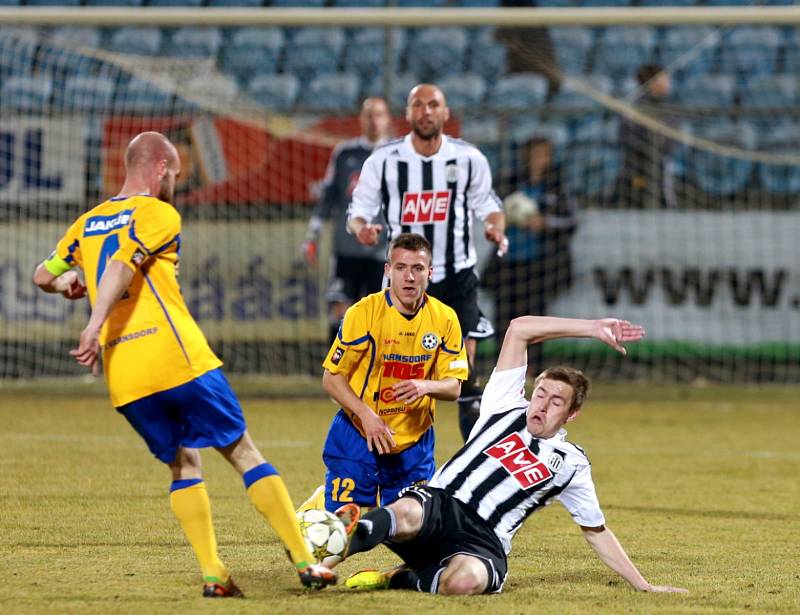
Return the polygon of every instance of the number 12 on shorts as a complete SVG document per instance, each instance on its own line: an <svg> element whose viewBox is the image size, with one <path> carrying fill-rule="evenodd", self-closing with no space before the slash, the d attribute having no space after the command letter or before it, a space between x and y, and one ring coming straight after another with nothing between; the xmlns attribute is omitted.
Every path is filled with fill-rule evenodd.
<svg viewBox="0 0 800 615"><path fill-rule="evenodd" d="M338 477L331 480L332 487L331 496L333 501L345 503L354 501L351 494L355 487L355 481L351 478L340 478Z"/></svg>

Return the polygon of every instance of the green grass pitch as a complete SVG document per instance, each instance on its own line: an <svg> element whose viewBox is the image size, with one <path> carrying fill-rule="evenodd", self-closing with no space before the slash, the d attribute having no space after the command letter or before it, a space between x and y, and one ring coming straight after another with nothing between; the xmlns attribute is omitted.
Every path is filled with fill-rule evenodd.
<svg viewBox="0 0 800 615"><path fill-rule="evenodd" d="M72 391L0 392L0 546L3 589L0 593L0 612L5 613L395 613L432 612L443 615L454 613L800 613L800 402L794 389L685 388L600 385L579 419L570 426L570 439L586 448L607 520L648 581L689 587L690 595L637 595L595 557L559 503L532 517L516 537L503 595L450 598L403 592L352 593L340 587L312 593L301 589L276 538L250 504L234 471L213 450L203 453L221 555L248 597L245 601L203 601L196 563L168 507L169 472L151 457L140 440L104 397ZM297 503L322 481L321 447L334 406L326 400L243 398L250 430L267 458L278 467ZM458 445L454 405L443 404L437 417L438 459L443 461ZM343 576L362 567L384 567L396 561L388 550L381 548L341 564Z"/></svg>

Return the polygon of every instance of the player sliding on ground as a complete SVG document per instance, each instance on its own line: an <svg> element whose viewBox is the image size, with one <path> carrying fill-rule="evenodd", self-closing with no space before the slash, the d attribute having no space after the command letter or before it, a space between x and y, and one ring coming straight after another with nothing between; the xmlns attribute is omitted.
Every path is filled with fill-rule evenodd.
<svg viewBox="0 0 800 615"><path fill-rule="evenodd" d="M33 280L43 291L60 293L70 299L80 298L88 291L93 313L72 356L96 373L101 350L112 403L146 442L151 452L171 469L170 503L199 561L204 581L203 597L243 597L218 555L208 496L202 476L199 448L214 447L240 472L252 503L279 534L305 587L321 588L336 581L334 573L315 562L302 537L286 487L274 467L265 461L247 431L241 406L220 369L221 361L215 356L184 303L177 281L181 218L172 205L176 178L180 171L180 160L175 146L161 134L146 131L131 140L125 155L126 178L119 194L79 217L59 242L55 251L36 269ZM86 286L72 268L82 267Z"/></svg>
<svg viewBox="0 0 800 615"><path fill-rule="evenodd" d="M479 418L463 448L439 469L428 486L408 488L395 503L370 511L353 526L348 556L385 544L402 558L405 565L387 573L375 571L358 571L345 582L348 587L366 589L398 588L445 594L476 594L501 592L505 581L511 540L528 516L556 499L565 506L600 559L638 591L685 593L685 589L650 584L639 572L605 522L593 484L590 463L581 448L568 442L563 425L577 418L589 392L589 382L581 371L567 367L548 368L537 377L530 402L524 396L528 345L562 337L592 337L625 354L623 344L643 338L643 328L617 319L583 320L525 316L511 321L494 371L484 391ZM357 507L347 506L337 513L351 523L358 514Z"/></svg>

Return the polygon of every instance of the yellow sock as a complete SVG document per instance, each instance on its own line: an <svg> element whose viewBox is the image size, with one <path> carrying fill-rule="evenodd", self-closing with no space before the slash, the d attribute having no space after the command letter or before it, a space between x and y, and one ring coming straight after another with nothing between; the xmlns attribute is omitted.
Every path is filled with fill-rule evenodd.
<svg viewBox="0 0 800 615"><path fill-rule="evenodd" d="M200 479L173 481L170 494L170 501L173 512L178 519L189 542L198 560L205 581L227 582L230 575L218 556L216 539L211 516L210 503L205 485Z"/></svg>
<svg viewBox="0 0 800 615"><path fill-rule="evenodd" d="M248 495L255 506L277 533L287 549L294 564L299 569L316 562L302 537L291 499L284 483L278 474L270 464L264 464L245 473L244 478Z"/></svg>

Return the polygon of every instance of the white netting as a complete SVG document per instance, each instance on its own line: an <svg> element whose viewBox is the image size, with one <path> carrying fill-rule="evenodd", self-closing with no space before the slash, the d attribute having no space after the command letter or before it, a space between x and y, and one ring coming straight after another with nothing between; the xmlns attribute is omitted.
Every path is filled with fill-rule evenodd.
<svg viewBox="0 0 800 615"><path fill-rule="evenodd" d="M591 317L614 314L644 322L651 339L625 366L630 371L662 377L788 379L800 345L795 315L799 302L794 198L800 188L797 68L800 46L795 28L780 26L556 26L545 29L228 26L224 27L86 26L0 28L0 237L4 252L0 272L0 379L77 372L65 352L76 338L86 314L86 304L69 305L34 291L28 276L76 214L115 192L121 180L120 154L129 137L144 129L165 131L183 153L184 174L176 203L184 217L182 287L188 304L232 372L316 374L325 346L327 319L323 295L328 263L310 269L302 260L299 245L333 143L358 133L355 117L362 96L385 93L396 116L396 132L405 131L402 104L410 86L421 80L435 80L444 90L457 120L451 128L481 147L494 167L496 189L503 196L525 187L527 142L542 137L552 143L558 198L530 188L551 229L536 232L518 255L520 266L487 262L485 309ZM547 356L617 373L619 362L593 345L551 345ZM672 78L672 92L662 102L634 79L638 66L659 63Z"/></svg>

